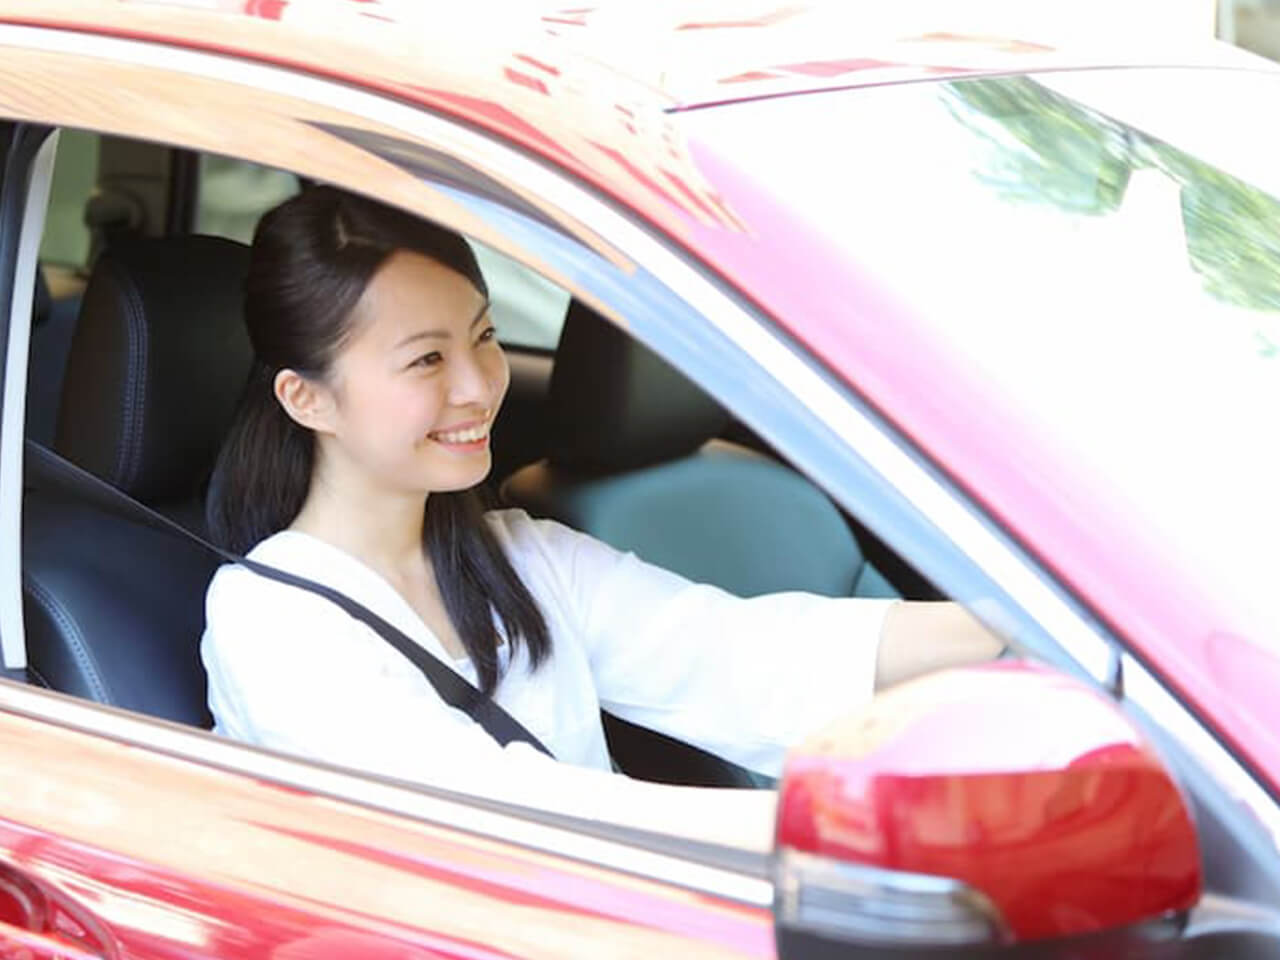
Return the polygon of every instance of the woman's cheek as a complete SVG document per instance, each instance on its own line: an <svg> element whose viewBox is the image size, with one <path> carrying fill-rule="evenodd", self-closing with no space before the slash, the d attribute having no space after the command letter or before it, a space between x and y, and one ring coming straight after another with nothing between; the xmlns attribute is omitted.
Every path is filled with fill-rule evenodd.
<svg viewBox="0 0 1280 960"><path fill-rule="evenodd" d="M492 365L491 381L495 383L495 396L493 406L495 410L501 405L509 386L510 380L510 370L505 353L501 347L497 346L494 350L494 357Z"/></svg>
<svg viewBox="0 0 1280 960"><path fill-rule="evenodd" d="M374 420L370 425L371 430L385 433L411 435L417 441L437 426L440 406L435 397L435 388L419 385L417 389L400 388L388 391L380 398L375 410L371 411Z"/></svg>

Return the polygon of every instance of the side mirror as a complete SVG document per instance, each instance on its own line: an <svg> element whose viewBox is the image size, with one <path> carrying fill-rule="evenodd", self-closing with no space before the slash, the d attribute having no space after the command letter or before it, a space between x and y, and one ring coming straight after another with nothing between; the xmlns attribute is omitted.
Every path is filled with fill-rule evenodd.
<svg viewBox="0 0 1280 960"><path fill-rule="evenodd" d="M831 728L792 753L780 785L775 880L779 957L826 954L814 947L838 948L840 955L924 955L934 948L967 957L1021 943L1080 945L1082 937L1122 941L1171 938L1201 895L1202 879L1196 832L1183 795L1142 733L1114 702L1075 679L1033 664L1004 661L930 674L879 694L869 709Z"/></svg>

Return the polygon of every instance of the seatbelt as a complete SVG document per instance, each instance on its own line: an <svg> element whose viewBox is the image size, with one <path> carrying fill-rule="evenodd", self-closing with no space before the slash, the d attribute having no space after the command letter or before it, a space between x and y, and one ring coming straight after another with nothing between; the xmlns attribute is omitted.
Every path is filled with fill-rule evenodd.
<svg viewBox="0 0 1280 960"><path fill-rule="evenodd" d="M45 476L57 479L63 489L69 489L106 510L193 542L226 561L243 567L261 576L312 592L330 601L349 615L370 627L420 670L444 702L466 713L499 743L525 742L548 756L553 755L537 738L499 705L434 655L368 608L333 588L252 560L219 547L135 499L93 474L77 466L28 438L25 442L26 460Z"/></svg>

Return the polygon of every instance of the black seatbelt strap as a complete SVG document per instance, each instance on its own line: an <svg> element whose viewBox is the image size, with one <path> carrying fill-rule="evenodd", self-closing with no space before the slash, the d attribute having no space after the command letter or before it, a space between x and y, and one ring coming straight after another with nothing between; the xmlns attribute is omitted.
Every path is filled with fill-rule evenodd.
<svg viewBox="0 0 1280 960"><path fill-rule="evenodd" d="M24 444L27 462L42 476L57 480L60 488L72 490L80 496L109 511L193 542L226 561L243 567L261 576L311 592L327 599L352 617L370 627L421 671L444 702L464 712L503 746L516 741L527 743L548 756L550 752L538 739L504 709L438 658L368 608L333 588L252 560L219 547L44 447L28 439Z"/></svg>

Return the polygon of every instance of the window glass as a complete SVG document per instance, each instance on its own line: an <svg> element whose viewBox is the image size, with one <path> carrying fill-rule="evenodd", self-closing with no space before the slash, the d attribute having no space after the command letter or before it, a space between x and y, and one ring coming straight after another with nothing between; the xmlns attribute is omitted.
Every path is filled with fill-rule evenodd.
<svg viewBox="0 0 1280 960"><path fill-rule="evenodd" d="M264 212L298 191L300 182L294 174L261 166L237 159L213 155L201 155L195 230L199 233L221 236L244 243L250 242L258 220Z"/></svg>
<svg viewBox="0 0 1280 960"><path fill-rule="evenodd" d="M1004 409L1016 410L1053 436L1078 489L1085 488L1187 564L1209 595L1220 596L1246 621L1255 612L1259 637L1275 637L1280 610L1271 560L1280 532L1280 445L1261 440L1274 434L1280 389L1280 151L1267 125L1240 119L1265 114L1280 86L1270 75L1169 71L1126 71L967 80L764 102L699 114L690 120L729 154L752 152L752 174L767 183L789 209L828 236L909 304L941 349L967 360ZM805 151L774 147L804 139Z"/></svg>
<svg viewBox="0 0 1280 960"><path fill-rule="evenodd" d="M500 339L505 345L540 349L554 349L558 341L570 298L568 293L523 265L472 240L472 245L489 288L494 322Z"/></svg>
<svg viewBox="0 0 1280 960"><path fill-rule="evenodd" d="M42 263L78 269L85 266L90 252L90 232L85 222L85 206L96 184L98 174L100 135L86 131L62 130L59 139L44 233L40 253Z"/></svg>

